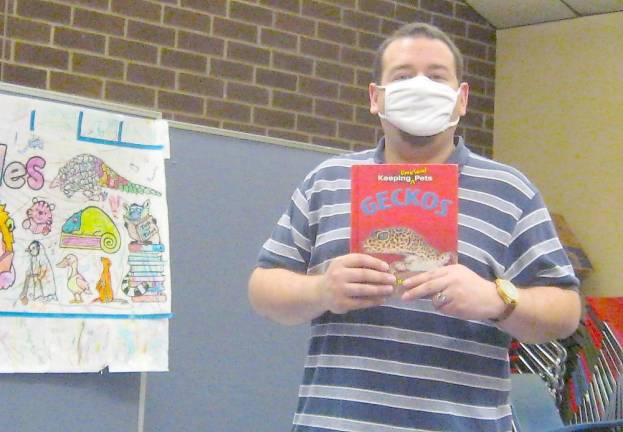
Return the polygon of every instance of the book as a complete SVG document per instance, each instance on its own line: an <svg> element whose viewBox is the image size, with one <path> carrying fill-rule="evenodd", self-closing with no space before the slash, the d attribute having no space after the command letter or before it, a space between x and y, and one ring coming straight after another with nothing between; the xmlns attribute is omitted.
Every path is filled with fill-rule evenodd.
<svg viewBox="0 0 623 432"><path fill-rule="evenodd" d="M130 252L164 252L164 245L159 243L149 244L131 243L127 246Z"/></svg>
<svg viewBox="0 0 623 432"><path fill-rule="evenodd" d="M162 273L166 270L164 264L159 265L149 264L148 265L142 264L136 264L132 263L130 265L133 272L158 272Z"/></svg>
<svg viewBox="0 0 623 432"><path fill-rule="evenodd" d="M167 301L167 298L165 294L161 294L151 295L146 294L142 295L139 295L131 297L131 301L138 303L148 303L152 302L157 303L163 303Z"/></svg>
<svg viewBox="0 0 623 432"><path fill-rule="evenodd" d="M380 165L353 165L351 175L351 233L350 246L351 252L366 253L377 257L389 263L391 272L397 275L398 283L414 274L457 262L458 228L458 167L454 164L384 164Z"/></svg>
<svg viewBox="0 0 623 432"><path fill-rule="evenodd" d="M623 297L608 297L586 296L585 299L587 306L589 306L589 312L593 312L598 320L602 322L606 322L609 326L613 334L617 341L619 346L623 346L623 315L621 312L623 309Z"/></svg>
<svg viewBox="0 0 623 432"><path fill-rule="evenodd" d="M137 276L129 275L129 283L152 282L163 282L166 278L162 275Z"/></svg>

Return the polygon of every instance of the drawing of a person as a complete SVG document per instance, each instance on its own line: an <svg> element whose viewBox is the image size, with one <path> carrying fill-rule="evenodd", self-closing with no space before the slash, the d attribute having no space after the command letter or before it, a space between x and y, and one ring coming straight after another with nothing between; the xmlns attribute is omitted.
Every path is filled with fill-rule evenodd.
<svg viewBox="0 0 623 432"><path fill-rule="evenodd" d="M56 286L51 264L43 246L39 241L34 240L30 244L27 249L30 256L30 262L26 274L23 288L19 298L23 304L27 304L29 299L46 302L58 300L56 293Z"/></svg>

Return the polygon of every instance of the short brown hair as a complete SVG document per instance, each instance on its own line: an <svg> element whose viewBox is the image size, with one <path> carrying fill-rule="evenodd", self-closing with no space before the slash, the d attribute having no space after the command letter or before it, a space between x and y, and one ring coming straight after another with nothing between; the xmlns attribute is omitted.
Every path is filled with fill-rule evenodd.
<svg viewBox="0 0 623 432"><path fill-rule="evenodd" d="M454 58L455 64L455 70L458 81L461 82L463 74L463 58L461 52L448 35L438 28L430 24L417 22L404 25L397 30L380 45L376 52L373 64L373 78L376 84L380 84L382 78L383 66L382 61L384 52L389 44L398 39L412 37L426 37L430 39L434 39L439 40L446 44L450 50Z"/></svg>

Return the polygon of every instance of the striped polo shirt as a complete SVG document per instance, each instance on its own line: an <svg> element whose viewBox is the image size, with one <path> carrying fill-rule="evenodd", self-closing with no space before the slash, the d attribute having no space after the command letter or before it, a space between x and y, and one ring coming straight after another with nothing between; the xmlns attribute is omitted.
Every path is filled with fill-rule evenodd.
<svg viewBox="0 0 623 432"><path fill-rule="evenodd" d="M467 321L447 316L435 310L428 298L406 302L393 298L382 306L338 314L327 312L312 321L310 341L293 429L298 432L321 431L388 432L423 431L511 431L511 413L508 397L510 388L508 349L510 336L488 321ZM469 152L461 137L456 138L454 151L448 161L459 166L459 222L458 261L486 279L505 278L519 286L552 285L575 289L579 283L558 238L541 196L533 184L517 170ZM317 166L294 192L289 205L260 252L257 265L264 268L284 268L304 274L321 274L333 258L349 253L350 221L350 169L353 164L384 164L384 143L382 139L376 149L331 158Z"/></svg>

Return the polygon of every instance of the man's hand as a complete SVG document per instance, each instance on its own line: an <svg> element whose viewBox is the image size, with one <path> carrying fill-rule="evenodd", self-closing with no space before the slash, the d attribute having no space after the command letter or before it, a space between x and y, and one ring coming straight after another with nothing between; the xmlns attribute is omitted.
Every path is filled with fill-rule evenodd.
<svg viewBox="0 0 623 432"><path fill-rule="evenodd" d="M406 291L401 298L406 301L421 298L431 298L435 307L441 312L459 318L469 320L484 320L501 316L506 306L498 294L494 282L485 280L463 265L457 264L443 267L408 278L402 284ZM575 331L581 316L581 304L579 295L576 291L553 286L530 286L518 290L519 297L516 308L509 317L498 323L500 328L521 341L529 343L540 343L567 337Z"/></svg>
<svg viewBox="0 0 623 432"><path fill-rule="evenodd" d="M401 298L406 301L421 298L432 298L437 309L441 312L466 320L481 320L493 318L501 315L505 308L505 304L499 296L496 289L495 283L484 279L463 265L457 264L442 267L410 277L403 282L403 287L406 291Z"/></svg>
<svg viewBox="0 0 623 432"><path fill-rule="evenodd" d="M389 265L381 260L365 254L349 254L333 259L326 271L318 280L318 290L324 309L339 314L345 313L352 310L367 308L383 304L394 291L393 285L396 281L396 277L389 273Z"/></svg>
<svg viewBox="0 0 623 432"><path fill-rule="evenodd" d="M280 268L255 268L249 281L249 298L254 309L259 313L283 324L291 325L303 323L318 317L328 311L341 314L353 310L377 306L385 302L394 291L396 277L389 272L389 265L381 260L365 254L349 254L333 259L323 275L307 275Z"/></svg>

